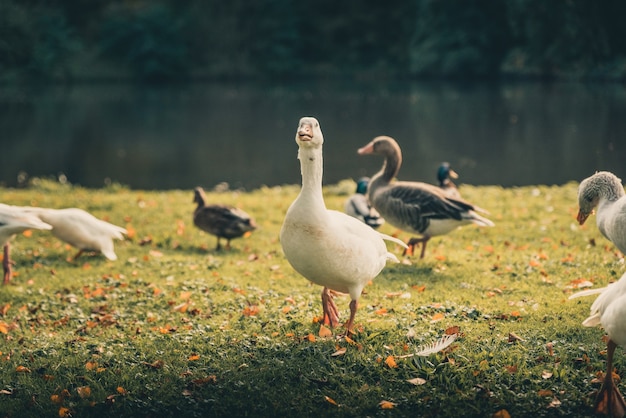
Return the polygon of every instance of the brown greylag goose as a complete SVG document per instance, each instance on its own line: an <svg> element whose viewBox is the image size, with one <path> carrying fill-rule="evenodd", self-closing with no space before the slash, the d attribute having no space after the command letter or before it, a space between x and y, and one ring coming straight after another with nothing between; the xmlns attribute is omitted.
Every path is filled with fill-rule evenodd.
<svg viewBox="0 0 626 418"><path fill-rule="evenodd" d="M217 237L217 241L216 250L221 249L220 239L223 238L227 240L226 249L230 249L230 241L256 229L256 225L254 221L245 211L231 206L218 204L207 205L204 190L200 187L196 187L194 191L194 202L197 206L193 214L193 221L195 226L204 231Z"/></svg>
<svg viewBox="0 0 626 418"><path fill-rule="evenodd" d="M446 196L442 190L433 185L420 182L394 181L402 163L402 154L399 146L393 138L386 136L379 136L363 147L358 150L358 154L379 154L385 157L385 161L381 169L372 179L368 188L368 197L373 206L389 224L408 232L421 235L421 238L412 237L407 244L411 250L417 243L423 243L420 258L424 257L427 242L431 237L446 234L461 226L472 223L482 226L494 226L493 222L488 219L477 214L477 211L485 211L459 198L453 198Z"/></svg>

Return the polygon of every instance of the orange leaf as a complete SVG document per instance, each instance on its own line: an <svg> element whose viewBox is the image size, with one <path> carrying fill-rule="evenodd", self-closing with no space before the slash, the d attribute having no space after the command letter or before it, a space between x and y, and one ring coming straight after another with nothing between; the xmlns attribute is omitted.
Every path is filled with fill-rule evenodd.
<svg viewBox="0 0 626 418"><path fill-rule="evenodd" d="M181 291L180 298L182 300L187 300L192 296L192 292L190 291L183 291L182 293Z"/></svg>
<svg viewBox="0 0 626 418"><path fill-rule="evenodd" d="M391 355L386 358L385 363L388 367L392 368L396 368L398 367L396 362L394 356Z"/></svg>
<svg viewBox="0 0 626 418"><path fill-rule="evenodd" d="M22 235L27 238L32 236L32 230L27 230L23 231Z"/></svg>
<svg viewBox="0 0 626 418"><path fill-rule="evenodd" d="M96 369L98 366L97 362L92 361L88 361L85 365L85 368L90 371Z"/></svg>
<svg viewBox="0 0 626 418"><path fill-rule="evenodd" d="M510 418L511 416L508 412L507 410L503 409L496 412L492 415L492 418Z"/></svg>
<svg viewBox="0 0 626 418"><path fill-rule="evenodd" d="M337 402L331 398L327 396L324 396L324 399L329 403L333 405L338 406Z"/></svg>
<svg viewBox="0 0 626 418"><path fill-rule="evenodd" d="M29 368L21 365L16 367L16 372L21 373L31 373L31 370Z"/></svg>
<svg viewBox="0 0 626 418"><path fill-rule="evenodd" d="M379 315L383 315L387 314L387 309L383 307L384 308L381 308L375 311L375 314Z"/></svg>
<svg viewBox="0 0 626 418"><path fill-rule="evenodd" d="M118 386L116 390L118 394L123 395L123 396L127 394L127 393L126 389L120 386Z"/></svg>
<svg viewBox="0 0 626 418"><path fill-rule="evenodd" d="M70 408L62 407L60 409L59 407L58 416L61 418L70 418L72 415Z"/></svg>
<svg viewBox="0 0 626 418"><path fill-rule="evenodd" d="M244 316L256 316L259 312L259 307L256 305L249 305L244 308L243 313Z"/></svg>
<svg viewBox="0 0 626 418"><path fill-rule="evenodd" d="M379 405L381 408L382 409L393 409L396 405L395 403L388 401L384 400L380 402Z"/></svg>
<svg viewBox="0 0 626 418"><path fill-rule="evenodd" d="M8 334L9 328L8 329L8 324L4 323L5 322L0 322L0 333L4 334Z"/></svg>
<svg viewBox="0 0 626 418"><path fill-rule="evenodd" d="M76 389L79 396L83 399L87 398L91 396L91 390L89 386L83 386L81 387L77 387Z"/></svg>
<svg viewBox="0 0 626 418"><path fill-rule="evenodd" d="M50 398L51 402L55 404L60 404L63 402L63 398L60 396L56 394L54 394L50 396Z"/></svg>
<svg viewBox="0 0 626 418"><path fill-rule="evenodd" d="M332 336L333 334L331 329L323 325L320 325L320 327L318 335L323 338L333 337Z"/></svg>
<svg viewBox="0 0 626 418"><path fill-rule="evenodd" d="M314 334L310 333L309 333L306 338L307 338L309 342L315 342L316 340L316 338Z"/></svg>
<svg viewBox="0 0 626 418"><path fill-rule="evenodd" d="M434 314L431 319L431 322L434 322L442 320L444 318L444 314L440 312L435 314Z"/></svg>
<svg viewBox="0 0 626 418"><path fill-rule="evenodd" d="M5 316L6 316L7 313L11 305L7 303L1 307L0 308L0 315Z"/></svg>
<svg viewBox="0 0 626 418"><path fill-rule="evenodd" d="M197 354L193 354L187 358L189 359L187 360L192 361L196 361L200 359L200 356Z"/></svg>

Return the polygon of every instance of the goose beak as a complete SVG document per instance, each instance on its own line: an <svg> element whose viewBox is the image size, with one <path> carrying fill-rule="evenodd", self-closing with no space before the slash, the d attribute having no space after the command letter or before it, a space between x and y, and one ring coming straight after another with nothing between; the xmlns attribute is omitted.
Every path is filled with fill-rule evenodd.
<svg viewBox="0 0 626 418"><path fill-rule="evenodd" d="M313 128L311 124L309 123L302 123L299 127L297 135L298 135L298 139L301 141L306 141L304 142L311 141L313 138Z"/></svg>
<svg viewBox="0 0 626 418"><path fill-rule="evenodd" d="M372 154L374 150L374 148L373 143L370 143L365 146L358 149L357 152L359 155Z"/></svg>
<svg viewBox="0 0 626 418"><path fill-rule="evenodd" d="M577 217L578 218L576 218L580 225L583 225L588 217L589 217L590 213L585 213L581 210L579 210Z"/></svg>

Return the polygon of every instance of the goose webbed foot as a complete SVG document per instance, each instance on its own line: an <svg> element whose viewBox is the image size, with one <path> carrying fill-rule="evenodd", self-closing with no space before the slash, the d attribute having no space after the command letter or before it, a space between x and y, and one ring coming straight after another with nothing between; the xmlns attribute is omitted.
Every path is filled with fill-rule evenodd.
<svg viewBox="0 0 626 418"><path fill-rule="evenodd" d="M407 248L403 251L403 256L407 255L409 256L413 255L415 246L421 243L422 247L420 255L420 259L423 259L425 254L426 245L430 237L424 236L426 237L418 238L412 237L407 243Z"/></svg>
<svg viewBox="0 0 626 418"><path fill-rule="evenodd" d="M605 376L605 380L599 393L596 400L595 411L596 414L603 414L612 417L623 417L626 413L626 404L623 397L613 381L612 373L610 373Z"/></svg>
<svg viewBox="0 0 626 418"><path fill-rule="evenodd" d="M612 365L614 352L617 346L615 342L609 339L607 346L607 369L602 386L596 399L595 410L596 414L604 414L613 417L623 417L626 413L626 404L623 397L615 384L612 371L613 367Z"/></svg>
<svg viewBox="0 0 626 418"><path fill-rule="evenodd" d="M323 319L324 325L329 325L333 328L339 324L339 319L338 310L336 305L333 299L333 296L330 289L324 287L322 293Z"/></svg>

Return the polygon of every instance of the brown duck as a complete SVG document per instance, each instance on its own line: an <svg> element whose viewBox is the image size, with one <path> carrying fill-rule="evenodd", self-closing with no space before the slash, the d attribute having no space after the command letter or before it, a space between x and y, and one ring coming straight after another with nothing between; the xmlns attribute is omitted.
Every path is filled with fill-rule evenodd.
<svg viewBox="0 0 626 418"><path fill-rule="evenodd" d="M195 225L202 230L217 237L217 250L221 249L220 238L225 238L227 241L225 248L230 250L230 240L242 236L246 233L255 230L257 226L254 221L247 213L240 209L230 206L217 204L207 205L204 190L200 187L196 187L194 191L194 202L198 205L193 214L193 220Z"/></svg>

